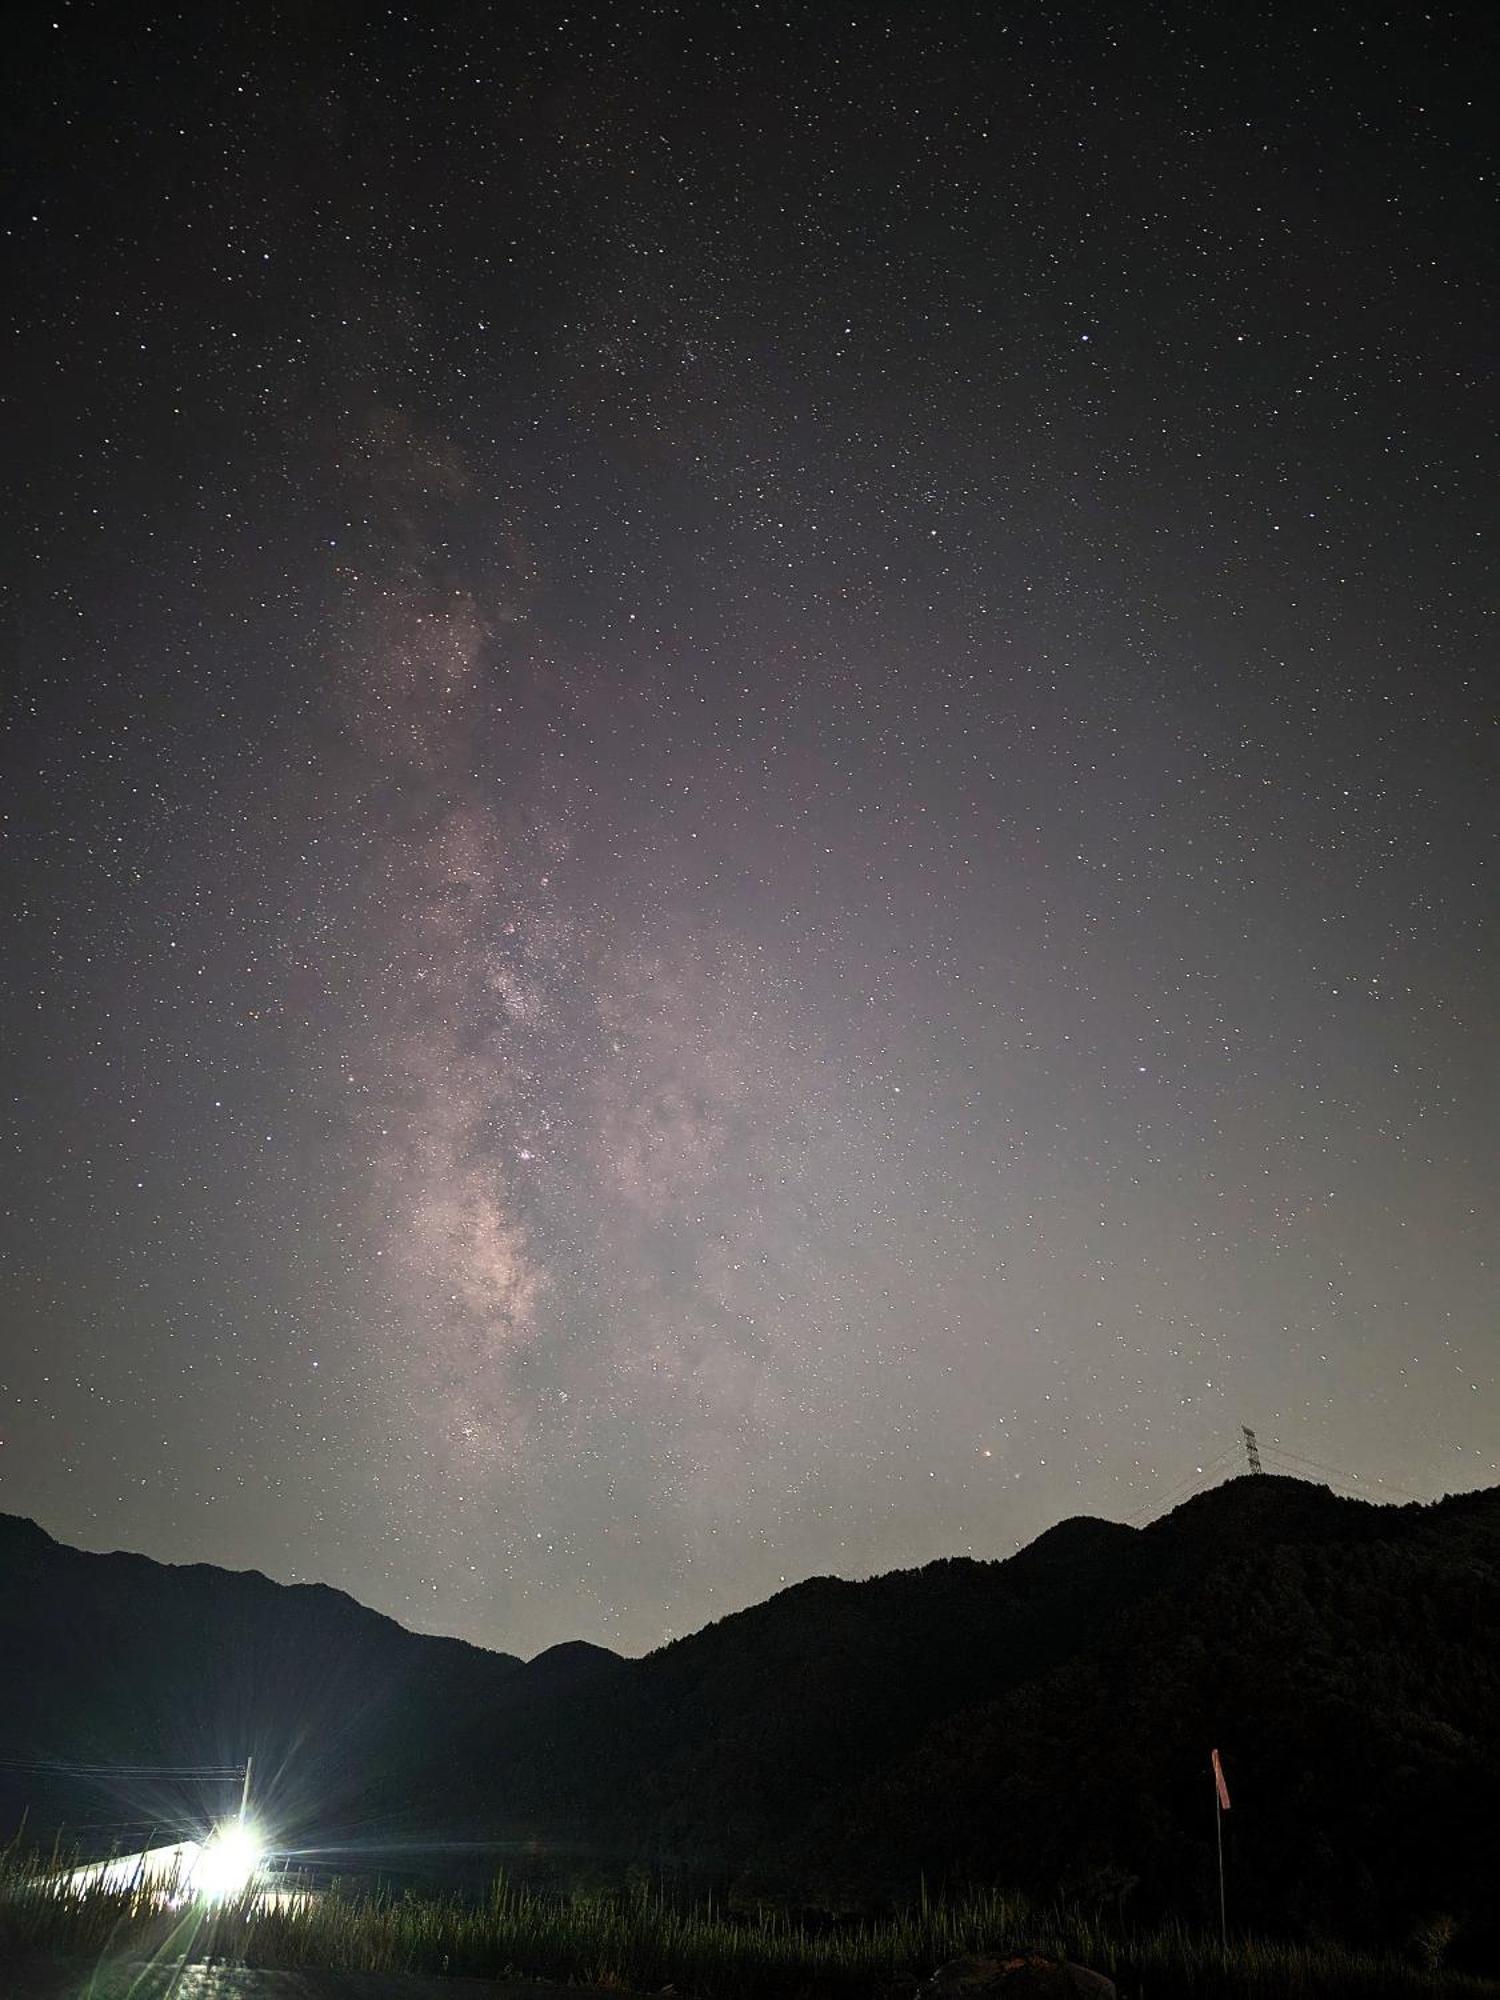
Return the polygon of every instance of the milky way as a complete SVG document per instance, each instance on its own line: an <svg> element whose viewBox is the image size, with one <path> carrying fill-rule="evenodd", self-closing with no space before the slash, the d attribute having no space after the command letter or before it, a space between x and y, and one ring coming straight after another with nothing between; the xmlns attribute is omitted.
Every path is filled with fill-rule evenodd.
<svg viewBox="0 0 1500 2000"><path fill-rule="evenodd" d="M411 1623L526 1652L577 1635L639 1651L805 1575L1005 1552L1067 1512L1134 1518L1233 1466L1242 1422L1276 1463L1376 1497L1429 1496L1496 1476L1493 800L1479 745L1493 723L1486 539L1494 527L1493 221L1473 160L1477 53L1456 21L1348 25L1318 9L1137 26L1025 8L891 10L843 25L692 8L618 20L434 8L348 34L331 19L38 21L18 47L6 385L5 1227L0 1246L0 1503L69 1540L331 1582Z"/></svg>

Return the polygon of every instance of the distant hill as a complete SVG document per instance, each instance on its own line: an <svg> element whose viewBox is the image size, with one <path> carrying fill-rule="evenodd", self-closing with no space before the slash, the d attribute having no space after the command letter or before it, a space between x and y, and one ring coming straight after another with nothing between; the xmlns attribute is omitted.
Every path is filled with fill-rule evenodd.
<svg viewBox="0 0 1500 2000"><path fill-rule="evenodd" d="M222 1804L234 1788L156 1777L146 1767L115 1784L92 1774L73 1777L55 1765L175 1767L234 1763L254 1751L257 1793L277 1806L290 1840L329 1828L370 1835L435 1814L460 1719L486 1710L525 1669L519 1660L452 1640L418 1636L329 1587L277 1585L259 1573L161 1564L133 1554L92 1555L60 1545L29 1521L0 1515L0 1815L30 1807L34 1827L61 1822L101 1841L118 1829L186 1824Z"/></svg>
<svg viewBox="0 0 1500 2000"><path fill-rule="evenodd" d="M519 1855L586 1857L595 1874L641 1864L736 1889L836 1904L911 1894L916 1885L996 1880L1099 1902L1126 1913L1204 1915L1213 1889L1209 1747L1221 1748L1234 1799L1224 1829L1234 1909L1241 1923L1387 1939L1439 1911L1481 1934L1500 1865L1493 1806L1500 1783L1500 1489L1405 1508L1373 1507L1298 1481L1262 1475L1229 1482L1140 1531L1093 1519L1064 1521L1006 1562L947 1561L858 1583L815 1578L634 1662L582 1644L555 1648L532 1663L410 1633L334 1592L63 1549L29 1523L0 1517L0 1754L118 1762L219 1761L254 1745L268 1810L307 1843L505 1842ZM45 1789L39 1776L0 1770L0 1807Z"/></svg>

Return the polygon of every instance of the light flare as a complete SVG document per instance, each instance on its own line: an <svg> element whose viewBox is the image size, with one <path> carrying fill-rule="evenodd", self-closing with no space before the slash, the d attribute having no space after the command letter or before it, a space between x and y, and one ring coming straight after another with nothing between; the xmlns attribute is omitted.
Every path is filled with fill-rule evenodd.
<svg viewBox="0 0 1500 2000"><path fill-rule="evenodd" d="M201 1849L192 1870L191 1890L199 1900L211 1902L233 1901L253 1887L264 1858L264 1846L252 1823L236 1821L218 1827Z"/></svg>

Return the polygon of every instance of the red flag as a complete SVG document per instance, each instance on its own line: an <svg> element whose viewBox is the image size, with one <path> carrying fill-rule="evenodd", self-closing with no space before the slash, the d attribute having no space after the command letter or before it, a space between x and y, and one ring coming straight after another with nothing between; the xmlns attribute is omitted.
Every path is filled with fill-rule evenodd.
<svg viewBox="0 0 1500 2000"><path fill-rule="evenodd" d="M1218 1749L1211 1750L1211 1761L1219 1806L1222 1811L1230 1810L1231 1801L1221 1764Z"/></svg>

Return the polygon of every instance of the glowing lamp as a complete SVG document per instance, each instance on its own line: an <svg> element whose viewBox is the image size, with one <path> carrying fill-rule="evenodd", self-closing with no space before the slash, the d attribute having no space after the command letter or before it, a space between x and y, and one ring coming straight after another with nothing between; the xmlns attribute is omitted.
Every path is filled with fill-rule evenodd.
<svg viewBox="0 0 1500 2000"><path fill-rule="evenodd" d="M192 1877L192 1888L197 1897L206 1901L230 1901L242 1895L253 1885L264 1852L253 1827L247 1823L235 1821L219 1827L201 1849Z"/></svg>

